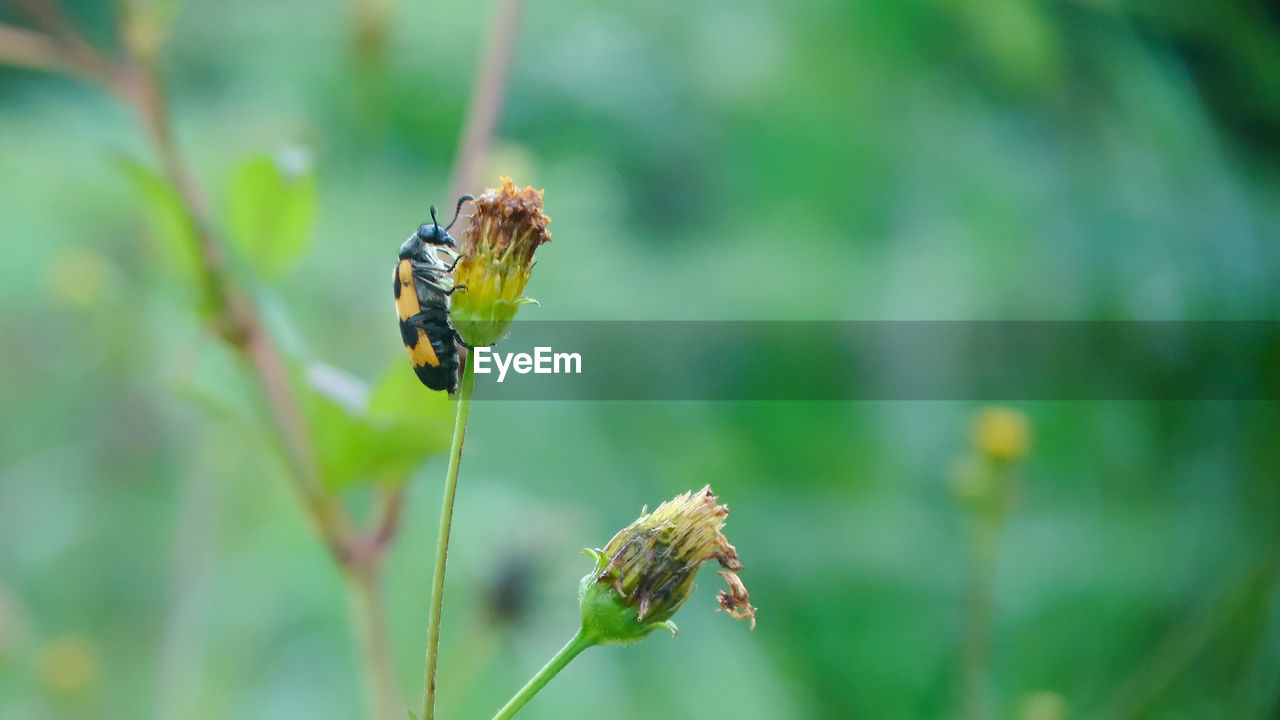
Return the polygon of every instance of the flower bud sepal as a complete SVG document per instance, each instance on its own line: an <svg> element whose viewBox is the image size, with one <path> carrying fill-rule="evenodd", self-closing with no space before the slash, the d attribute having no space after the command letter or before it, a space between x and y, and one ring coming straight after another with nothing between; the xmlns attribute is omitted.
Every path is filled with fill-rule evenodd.
<svg viewBox="0 0 1280 720"><path fill-rule="evenodd" d="M621 595L609 584L597 581L609 567L610 559L602 550L587 548L582 550L596 561L596 570L583 578L580 589L580 602L583 632L598 645L624 645L642 640L655 630L665 629L678 638L679 632L675 623L669 619L657 621L639 619L637 607Z"/></svg>

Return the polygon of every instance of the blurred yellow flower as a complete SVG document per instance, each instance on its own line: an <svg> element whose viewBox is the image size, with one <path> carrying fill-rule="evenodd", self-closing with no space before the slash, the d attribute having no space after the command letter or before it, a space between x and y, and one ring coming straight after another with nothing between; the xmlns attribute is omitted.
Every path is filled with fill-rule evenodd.
<svg viewBox="0 0 1280 720"><path fill-rule="evenodd" d="M1023 458L1028 452L1030 445L1030 424L1026 415L1021 411L1003 406L987 406L978 411L973 420L971 439L975 448L989 459L1001 462L1012 462Z"/></svg>
<svg viewBox="0 0 1280 720"><path fill-rule="evenodd" d="M98 655L89 640L80 635L67 635L56 638L47 644L41 651L39 659L39 669L42 680L53 691L66 694L81 690L96 677L98 669Z"/></svg>
<svg viewBox="0 0 1280 720"><path fill-rule="evenodd" d="M46 272L46 279L50 292L55 299L67 305L77 307L88 307L99 299L106 285L110 271L109 263L103 256L91 249L83 247L68 247L58 251L48 265Z"/></svg>

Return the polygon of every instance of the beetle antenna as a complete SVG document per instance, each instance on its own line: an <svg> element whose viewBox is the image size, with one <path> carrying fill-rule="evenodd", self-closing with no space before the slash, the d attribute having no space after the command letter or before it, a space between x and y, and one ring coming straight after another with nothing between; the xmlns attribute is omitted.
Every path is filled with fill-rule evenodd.
<svg viewBox="0 0 1280 720"><path fill-rule="evenodd" d="M460 210L463 203L470 200L474 200L473 196L468 194L462 196L458 199L456 208L455 209L455 215L453 219L445 229L446 233L456 222L460 214Z"/></svg>
<svg viewBox="0 0 1280 720"><path fill-rule="evenodd" d="M437 209L433 204L430 208L430 213L433 223L437 227L439 227L437 217Z"/></svg>

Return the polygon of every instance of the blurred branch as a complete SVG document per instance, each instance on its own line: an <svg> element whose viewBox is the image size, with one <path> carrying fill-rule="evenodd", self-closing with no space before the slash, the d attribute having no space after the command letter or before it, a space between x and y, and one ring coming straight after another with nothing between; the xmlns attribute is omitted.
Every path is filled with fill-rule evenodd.
<svg viewBox="0 0 1280 720"><path fill-rule="evenodd" d="M92 81L112 85L116 76L115 68L112 62L97 51L61 40L46 33L0 24L0 64L4 64L38 71L68 73Z"/></svg>
<svg viewBox="0 0 1280 720"><path fill-rule="evenodd" d="M53 72L63 72L72 69L66 65L65 56L57 41L40 33L6 25L0 24L0 63L29 69Z"/></svg>
<svg viewBox="0 0 1280 720"><path fill-rule="evenodd" d="M499 0L474 84L455 157L447 197L451 199L466 193L476 191L475 185L480 165L491 142L504 95L507 76L516 41L516 36L523 4L522 0Z"/></svg>
<svg viewBox="0 0 1280 720"><path fill-rule="evenodd" d="M988 691L992 617L994 609L994 591L1003 518L978 517L970 519L973 525L970 531L970 575L966 599L961 661L961 680L960 717L975 720L990 717Z"/></svg>
<svg viewBox="0 0 1280 720"><path fill-rule="evenodd" d="M392 0L351 0L350 4L352 21L352 43L357 59L369 66L375 66L381 63L386 51L388 32L393 11Z"/></svg>
<svg viewBox="0 0 1280 720"><path fill-rule="evenodd" d="M1238 613L1252 594L1269 585L1275 571L1277 550L1273 547L1263 552L1246 567L1228 572L1208 601L1192 616L1171 628L1115 689L1094 717L1120 720L1144 717L1156 700L1168 693L1169 689L1206 649L1228 620Z"/></svg>
<svg viewBox="0 0 1280 720"><path fill-rule="evenodd" d="M181 155L170 124L161 76L152 56L146 52L133 54L133 64L122 93L137 110L155 147L166 176L178 192L196 238L208 293L220 310L215 330L247 359L262 390L289 468L288 480L318 534L341 569L350 599L350 613L364 671L368 719L387 720L397 717L403 705L396 685L379 579L380 562L398 526L403 489L393 489L382 496L373 532L366 534L355 529L345 506L325 491L323 477L316 460L310 429L291 380L285 360L249 297L233 283L226 269L222 242L213 232L202 193Z"/></svg>
<svg viewBox="0 0 1280 720"><path fill-rule="evenodd" d="M14 4L20 8L36 25L64 40L78 40L79 36L64 10L57 3L50 0L14 0Z"/></svg>
<svg viewBox="0 0 1280 720"><path fill-rule="evenodd" d="M136 110L158 155L164 174L177 192L196 239L207 293L217 309L213 329L242 354L249 364L263 392L290 471L286 475L317 532L340 564L346 564L351 557L348 547L352 527L343 507L325 492L311 443L309 429L292 385L285 362L247 295L233 284L226 270L223 246L212 230L203 196L180 153L171 129L163 85L159 72L152 60L135 56L120 84L121 93Z"/></svg>
<svg viewBox="0 0 1280 720"><path fill-rule="evenodd" d="M36 27L40 28L48 35L45 39L49 42L65 67L61 68L48 67L40 69L53 70L66 70L104 84L111 84L117 73L115 63L92 46L75 26L61 6L51 0L15 0L15 3Z"/></svg>
<svg viewBox="0 0 1280 720"><path fill-rule="evenodd" d="M196 237L205 292L216 307L214 329L246 358L262 388L289 467L288 477L316 529L338 561L346 564L350 554L346 547L351 525L341 506L325 493L305 420L288 375L287 366L247 295L233 285L226 270L222 244L213 232L199 187L181 157L169 120L162 79L152 57L133 53L126 62L115 62L92 47L75 28L61 7L51 0L17 0L23 11L49 34L0 25L0 59L27 67L70 72L101 81L135 109L157 154L165 177L178 193L186 219ZM122 36L128 36L128 28L121 27Z"/></svg>
<svg viewBox="0 0 1280 720"><path fill-rule="evenodd" d="M366 679L367 717L371 720L389 720L397 715L402 700L395 683L379 581L380 561L398 520L398 500L389 503L372 541L355 529L344 505L326 492L306 420L281 353L247 295L233 285L225 267L223 247L211 229L203 196L180 154L170 123L160 75L152 60L137 56L124 95L131 99L152 140L167 178L178 192L195 235L206 278L206 288L221 311L214 329L247 359L264 394L289 470L286 476L317 533L341 569L351 600L350 613Z"/></svg>
<svg viewBox="0 0 1280 720"><path fill-rule="evenodd" d="M195 463L185 474L183 484L179 491L177 512L174 519L171 557L165 611L160 614L161 622L160 638L156 660L154 714L155 720L183 716L183 695L189 690L191 679L202 675L198 654L190 651L198 642L198 598L207 591L213 530L217 526L221 505L215 478L204 463Z"/></svg>
<svg viewBox="0 0 1280 720"><path fill-rule="evenodd" d="M342 570L350 594L352 618L364 662L370 716L379 720L396 716L399 706L379 585L380 561L399 527L403 500L403 488L387 489L379 497L370 531L358 532L344 505L328 493L315 455L311 433L285 361L248 293L238 285L227 270L223 240L215 233L203 192L183 157L171 124L163 80L155 58L164 33L142 16L124 11L119 29L126 56L122 61L110 58L87 42L58 3L52 0L16 0L40 32L0 25L0 62L40 70L70 73L103 85L135 111L156 154L165 179L177 193L185 219L195 240L203 290L212 308L210 328L242 355L259 386L288 469L287 479L316 532ZM499 0L464 122L451 179L451 197L473 186L497 122L522 5L521 0Z"/></svg>
<svg viewBox="0 0 1280 720"><path fill-rule="evenodd" d="M399 528L402 514L405 490L403 486L388 487L379 485L372 510L368 531L352 538L347 547L349 565L356 567L376 564L389 548Z"/></svg>
<svg viewBox="0 0 1280 720"><path fill-rule="evenodd" d="M322 538L340 562L344 562L346 523L334 502L324 494L304 418L288 377L286 365L246 295L232 286L226 271L222 246L213 233L201 193L180 154L172 132L161 78L152 58L133 55L125 64L113 61L90 46L70 22L60 7L49 0L18 0L25 13L55 37L0 25L0 58L28 67L73 72L102 82L135 109L156 152L164 174L179 195L183 211L197 241L204 289L217 310L213 329L247 358L262 386L290 468L289 479Z"/></svg>
<svg viewBox="0 0 1280 720"><path fill-rule="evenodd" d="M404 490L403 485L392 488L382 488L378 500L378 514L371 537L375 547L383 548L388 545L398 530L403 506Z"/></svg>
<svg viewBox="0 0 1280 720"><path fill-rule="evenodd" d="M403 706L396 682L386 623L386 617L379 578L380 568L376 558L367 563L349 566L344 569L352 619L363 662L366 704L366 718L373 720L391 720L403 717Z"/></svg>

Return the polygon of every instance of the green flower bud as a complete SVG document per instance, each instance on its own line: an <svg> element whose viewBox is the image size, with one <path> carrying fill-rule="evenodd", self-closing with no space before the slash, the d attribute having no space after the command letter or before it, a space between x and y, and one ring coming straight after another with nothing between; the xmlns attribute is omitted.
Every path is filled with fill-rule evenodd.
<svg viewBox="0 0 1280 720"><path fill-rule="evenodd" d="M594 570L583 578L580 591L583 632L597 644L624 644L640 640L659 627L677 633L671 618L690 596L696 574L703 563L714 558L725 571L721 573L730 587L719 595L720 606L736 619L750 618L754 628L756 608L750 604L747 591L735 572L742 569L736 550L720 532L729 508L716 503L716 498L708 486L697 492L688 492L665 502L652 512L644 512L639 519L613 537L604 549L588 549L596 562Z"/></svg>
<svg viewBox="0 0 1280 720"><path fill-rule="evenodd" d="M521 296L533 268L535 250L542 244L550 241L550 234L546 229L550 219L543 214L543 191L528 187L518 190L509 178L502 177L500 189L489 189L473 201L477 209L470 222L453 279L454 287L466 287L451 298L450 321L465 344L475 347L492 345L506 335L519 307L536 301Z"/></svg>

